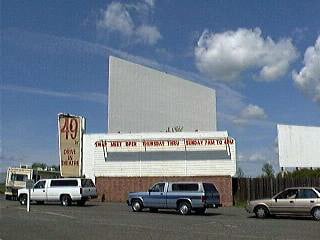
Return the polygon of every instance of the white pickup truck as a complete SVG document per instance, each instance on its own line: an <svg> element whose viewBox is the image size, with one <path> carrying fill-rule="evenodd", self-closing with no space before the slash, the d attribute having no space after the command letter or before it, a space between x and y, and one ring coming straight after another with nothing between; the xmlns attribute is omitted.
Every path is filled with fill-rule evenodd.
<svg viewBox="0 0 320 240"><path fill-rule="evenodd" d="M39 204L43 204L45 202L60 202L64 206L68 206L75 202L79 205L84 205L86 201L92 198L96 198L97 194L96 187L91 179L79 178L62 178L60 179L42 179L35 183L33 188L30 191L30 200L35 201ZM29 190L25 188L18 190L18 198L21 204L24 205L26 204Z"/></svg>

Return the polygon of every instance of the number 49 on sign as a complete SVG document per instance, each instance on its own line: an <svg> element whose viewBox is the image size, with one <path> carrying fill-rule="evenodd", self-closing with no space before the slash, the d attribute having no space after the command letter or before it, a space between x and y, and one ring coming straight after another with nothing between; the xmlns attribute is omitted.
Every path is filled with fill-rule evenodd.
<svg viewBox="0 0 320 240"><path fill-rule="evenodd" d="M78 122L76 118L64 118L65 121L61 129L60 128L61 133L65 133L65 137L68 141L70 135L71 139L76 139L78 130Z"/></svg>

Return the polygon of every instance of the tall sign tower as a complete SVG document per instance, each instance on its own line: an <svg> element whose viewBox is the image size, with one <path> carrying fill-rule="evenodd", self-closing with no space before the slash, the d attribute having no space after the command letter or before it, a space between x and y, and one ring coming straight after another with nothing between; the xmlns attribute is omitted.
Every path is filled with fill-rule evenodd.
<svg viewBox="0 0 320 240"><path fill-rule="evenodd" d="M82 176L82 146L83 134L85 130L85 120L83 117L60 113L58 116L59 145L60 164L60 168L61 176L66 177L78 177Z"/></svg>

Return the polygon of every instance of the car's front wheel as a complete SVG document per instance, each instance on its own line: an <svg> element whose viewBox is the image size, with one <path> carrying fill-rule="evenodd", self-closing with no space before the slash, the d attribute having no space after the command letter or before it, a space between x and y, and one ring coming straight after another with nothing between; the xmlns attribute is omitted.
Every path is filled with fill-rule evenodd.
<svg viewBox="0 0 320 240"><path fill-rule="evenodd" d="M266 218L269 214L269 213L268 209L264 206L257 206L254 211L255 214L257 218Z"/></svg>
<svg viewBox="0 0 320 240"><path fill-rule="evenodd" d="M312 216L314 220L319 221L320 221L320 207L317 207L313 209L312 212Z"/></svg>
<svg viewBox="0 0 320 240"><path fill-rule="evenodd" d="M20 196L19 199L21 205L26 205L27 203L27 196L28 195L24 194Z"/></svg>
<svg viewBox="0 0 320 240"><path fill-rule="evenodd" d="M142 211L143 206L141 201L139 200L133 200L131 206L132 206L132 210L135 212L139 212Z"/></svg>

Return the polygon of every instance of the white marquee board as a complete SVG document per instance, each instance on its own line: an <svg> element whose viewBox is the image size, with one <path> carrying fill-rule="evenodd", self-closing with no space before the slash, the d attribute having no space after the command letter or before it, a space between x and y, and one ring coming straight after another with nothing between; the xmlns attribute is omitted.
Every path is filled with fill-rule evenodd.
<svg viewBox="0 0 320 240"><path fill-rule="evenodd" d="M83 163L83 172L86 177L94 178L98 176L120 177L123 176L129 177L138 176L234 176L236 171L236 142L233 138L229 137L227 132L178 132L176 133L146 133L116 134L84 134Z"/></svg>

